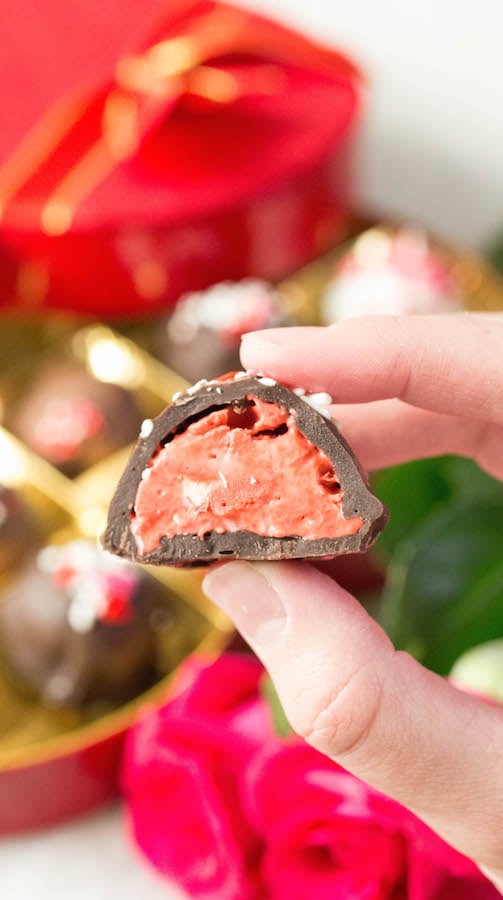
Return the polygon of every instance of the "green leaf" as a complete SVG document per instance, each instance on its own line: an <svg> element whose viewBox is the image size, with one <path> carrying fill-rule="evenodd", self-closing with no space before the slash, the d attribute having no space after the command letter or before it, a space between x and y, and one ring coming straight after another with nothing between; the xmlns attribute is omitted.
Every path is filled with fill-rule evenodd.
<svg viewBox="0 0 503 900"><path fill-rule="evenodd" d="M497 495L492 499L460 499L432 514L411 533L408 540L398 544L390 566L383 598L381 620L395 645L412 653L431 669L446 674L461 653L478 643L503 636L503 496Z"/></svg>
<svg viewBox="0 0 503 900"><path fill-rule="evenodd" d="M373 489L390 511L390 520L379 540L377 549L387 559L391 557L400 542L409 535L416 526L430 515L432 511L452 498L454 490L446 471L447 461L445 457L432 459L420 460L393 467L378 473L372 479Z"/></svg>
<svg viewBox="0 0 503 900"><path fill-rule="evenodd" d="M408 539L416 527L441 508L460 499L503 497L503 484L481 470L473 460L455 456L444 456L431 459L420 460L394 467L376 474L372 480L374 490L390 511L390 521L377 543L377 550L388 560L404 539Z"/></svg>
<svg viewBox="0 0 503 900"><path fill-rule="evenodd" d="M292 734L292 729L287 719L277 693L274 685L269 675L266 672L262 677L260 685L260 690L261 694L268 704L271 712L274 728L278 736L284 738Z"/></svg>
<svg viewBox="0 0 503 900"><path fill-rule="evenodd" d="M503 498L503 482L497 480L482 470L474 461L460 457L453 456L444 458L444 473L452 496L456 498L476 499L481 500L485 498Z"/></svg>

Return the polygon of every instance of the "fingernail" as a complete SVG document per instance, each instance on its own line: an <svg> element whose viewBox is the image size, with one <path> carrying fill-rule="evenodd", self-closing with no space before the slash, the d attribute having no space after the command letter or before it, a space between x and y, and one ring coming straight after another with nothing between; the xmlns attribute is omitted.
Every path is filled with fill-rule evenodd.
<svg viewBox="0 0 503 900"><path fill-rule="evenodd" d="M288 334L289 329L285 328L278 328L276 329L267 329L245 333L241 338L242 344L248 344L248 343L256 345L260 343L267 346L283 345L292 336Z"/></svg>
<svg viewBox="0 0 503 900"><path fill-rule="evenodd" d="M280 636L286 623L286 612L280 596L263 572L257 568L254 564L242 561L226 563L211 571L204 579L203 588L208 597L214 602L232 619L244 638L259 649L272 643Z"/></svg>

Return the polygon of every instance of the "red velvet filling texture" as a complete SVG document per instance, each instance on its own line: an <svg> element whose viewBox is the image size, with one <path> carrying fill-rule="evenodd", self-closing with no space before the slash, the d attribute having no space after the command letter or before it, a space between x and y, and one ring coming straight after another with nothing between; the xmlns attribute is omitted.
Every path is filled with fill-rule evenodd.
<svg viewBox="0 0 503 900"><path fill-rule="evenodd" d="M163 536L171 539L176 535L197 535L201 538L210 531L221 533L245 530L266 537L298 536L308 540L340 537L357 533L363 523L363 518L345 519L342 507L343 493L332 463L322 451L310 443L297 427L295 415L273 403L266 402L250 395L246 399L246 407L229 406L212 412L195 421L158 450L145 470L137 494L130 526L141 554L156 550Z"/></svg>

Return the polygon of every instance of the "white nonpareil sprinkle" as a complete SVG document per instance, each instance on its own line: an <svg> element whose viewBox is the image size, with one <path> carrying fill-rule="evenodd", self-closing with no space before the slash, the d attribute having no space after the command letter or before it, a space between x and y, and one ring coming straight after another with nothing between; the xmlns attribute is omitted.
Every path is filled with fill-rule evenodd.
<svg viewBox="0 0 503 900"><path fill-rule="evenodd" d="M68 611L68 621L72 629L80 633L86 633L90 632L106 607L106 590L97 578L95 572L79 573L74 582L71 594L71 601Z"/></svg>
<svg viewBox="0 0 503 900"><path fill-rule="evenodd" d="M252 485L257 483L257 479L253 476L250 476L250 484L252 484Z"/></svg>
<svg viewBox="0 0 503 900"><path fill-rule="evenodd" d="M182 392L174 392L172 399L174 403L182 397Z"/></svg>
<svg viewBox="0 0 503 900"><path fill-rule="evenodd" d="M293 393L300 397L303 397L306 393L305 389L303 388L297 387L293 389Z"/></svg>
<svg viewBox="0 0 503 900"><path fill-rule="evenodd" d="M150 467L147 467L142 471L141 478L144 482L145 481L149 479L151 475L151 471L152 471Z"/></svg>
<svg viewBox="0 0 503 900"><path fill-rule="evenodd" d="M250 323L255 328L280 323L281 317L279 307L278 293L272 285L257 279L247 279L237 282L228 281L218 283L203 291L191 293L180 299L168 323L168 332L172 340L181 344L187 343L194 338L198 327L204 327L218 332L228 329L239 331L249 330Z"/></svg>
<svg viewBox="0 0 503 900"><path fill-rule="evenodd" d="M141 423L140 436L142 438L146 438L150 436L153 430L154 424L152 419L146 419Z"/></svg>
<svg viewBox="0 0 503 900"><path fill-rule="evenodd" d="M262 376L257 379L261 382L260 383L266 386L273 386L277 384L277 382L273 379L269 377L265 376Z"/></svg>
<svg viewBox="0 0 503 900"><path fill-rule="evenodd" d="M315 393L306 395L306 401L314 405L320 405L324 406L329 405L333 402L331 397L328 393L324 392Z"/></svg>
<svg viewBox="0 0 503 900"><path fill-rule="evenodd" d="M86 598L78 596L72 599L67 614L68 618L68 622L72 630L78 633L83 634L89 633L93 628L98 616L98 611L94 603Z"/></svg>
<svg viewBox="0 0 503 900"><path fill-rule="evenodd" d="M313 408L325 418L330 419L331 417L329 409L327 407L333 402L331 396L325 392L321 392L317 393L300 395L302 400Z"/></svg>
<svg viewBox="0 0 503 900"><path fill-rule="evenodd" d="M191 396L198 392L202 387L208 384L207 379L201 379L193 385L187 389L187 394Z"/></svg>

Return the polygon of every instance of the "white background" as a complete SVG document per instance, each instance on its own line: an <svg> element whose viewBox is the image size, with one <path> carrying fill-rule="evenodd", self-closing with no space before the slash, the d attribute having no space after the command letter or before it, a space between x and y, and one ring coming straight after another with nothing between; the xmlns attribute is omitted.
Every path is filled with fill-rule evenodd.
<svg viewBox="0 0 503 900"><path fill-rule="evenodd" d="M273 14L317 37L350 52L361 64L367 76L370 90L361 151L361 199L375 208L417 218L446 236L475 245L487 240L498 226L503 226L503 3L499 0L305 0L250 0L248 6Z"/></svg>
<svg viewBox="0 0 503 900"><path fill-rule="evenodd" d="M326 0L249 0L248 5L272 14L350 52L365 68L370 85L367 120L362 135L360 157L361 199L366 206L420 220L447 237L475 245L484 243L503 222L503 0ZM175 889L151 875L135 858L123 837L120 810L108 810L66 827L28 837L5 840L0 843L0 897L4 900L105 900L115 896L123 900L173 900L182 896Z"/></svg>

